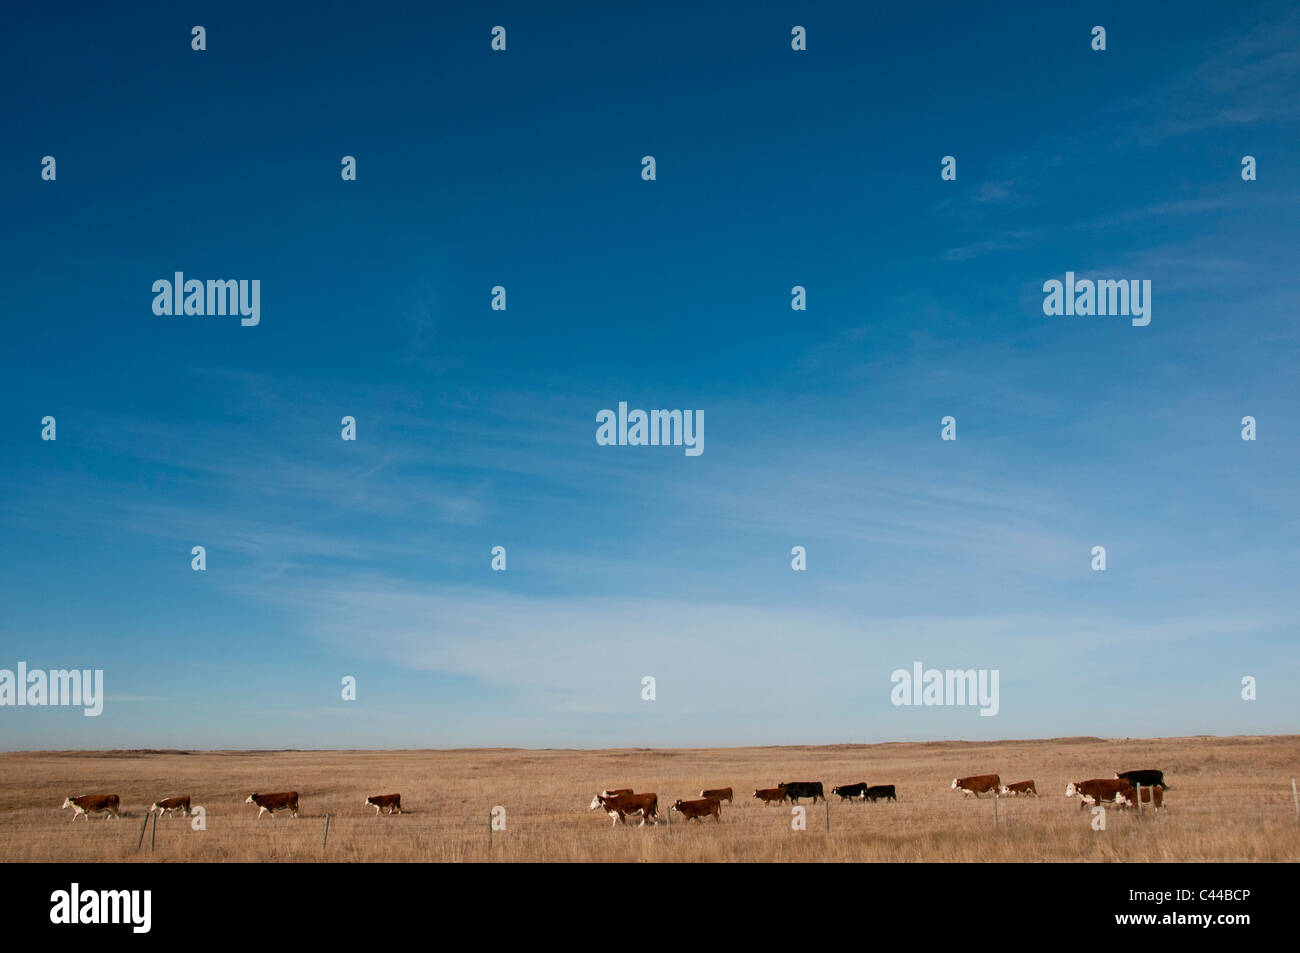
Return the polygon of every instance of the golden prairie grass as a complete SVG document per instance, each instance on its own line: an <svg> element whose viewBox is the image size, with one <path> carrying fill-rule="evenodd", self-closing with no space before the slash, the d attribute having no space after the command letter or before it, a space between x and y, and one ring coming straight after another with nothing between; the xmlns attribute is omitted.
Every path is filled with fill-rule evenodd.
<svg viewBox="0 0 1300 953"><path fill-rule="evenodd" d="M1293 861L1300 859L1300 828L1292 802L1290 777L1300 773L1300 736L1136 740L1069 739L709 749L194 752L27 752L0 754L0 862L202 861L539 862L1000 861ZM733 787L737 801L722 808L722 820L612 828L608 815L587 809L594 792L608 786L658 792L662 816L675 799L696 797L701 787ZM1107 830L1092 830L1090 813L1064 797L1066 783L1146 766L1162 768L1172 788L1159 815L1107 811ZM831 797L828 834L825 807L806 803L806 831L793 831L790 805L764 807L750 797L754 789L790 780L822 780L826 786L863 781L897 785L899 803L842 803ZM952 777L995 772L1006 782L1033 778L1041 799L999 798L995 826L993 799L967 799L949 789ZM151 801L185 793L206 810L206 830L195 831L184 817L159 818L154 851L146 832L142 851L136 845ZM76 821L58 807L67 795L119 793L125 819ZM248 793L299 790L300 817L258 818ZM406 814L376 817L365 796L400 791ZM498 804L506 810L506 830L489 835L489 813ZM321 845L325 813L331 813L328 844Z"/></svg>

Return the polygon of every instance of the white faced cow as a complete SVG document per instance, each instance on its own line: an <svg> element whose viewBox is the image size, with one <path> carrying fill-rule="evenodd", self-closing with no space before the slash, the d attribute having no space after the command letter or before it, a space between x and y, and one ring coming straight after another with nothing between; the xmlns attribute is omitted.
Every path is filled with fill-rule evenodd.
<svg viewBox="0 0 1300 953"><path fill-rule="evenodd" d="M90 813L103 813L106 821L110 816L120 820L119 807L120 801L118 795L114 794L106 795L86 795L66 798L61 808L73 807L74 811L73 818L74 822L79 816L84 816L88 822Z"/></svg>
<svg viewBox="0 0 1300 953"><path fill-rule="evenodd" d="M967 797L972 796L979 797L985 794L998 795L1001 784L999 775L995 774L973 776L952 779L951 790L960 791Z"/></svg>
<svg viewBox="0 0 1300 953"><path fill-rule="evenodd" d="M178 812L187 817L192 813L191 808L191 800L189 796L177 796L162 799L152 804L150 808L150 813L160 812L164 816Z"/></svg>
<svg viewBox="0 0 1300 953"><path fill-rule="evenodd" d="M264 812L270 814L273 820L275 810L288 809L293 817L298 817L298 791L265 794L253 793L246 799L245 803L255 804L259 807L258 820Z"/></svg>

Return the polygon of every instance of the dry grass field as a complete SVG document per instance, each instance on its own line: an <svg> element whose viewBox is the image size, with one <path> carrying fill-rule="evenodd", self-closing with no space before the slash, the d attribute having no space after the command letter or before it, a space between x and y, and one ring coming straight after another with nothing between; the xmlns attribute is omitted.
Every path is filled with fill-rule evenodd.
<svg viewBox="0 0 1300 953"><path fill-rule="evenodd" d="M1300 826L1291 800L1290 777L1300 773L1300 736L1141 740L1063 739L984 743L948 742L766 748L577 751L551 750L192 752L32 752L0 754L0 862L213 861L703 861L1300 861ZM732 786L738 800L723 807L721 821L612 829L607 815L587 810L596 789L618 786L658 792L662 813L677 798L694 797L702 787ZM1170 786L1164 811L1155 816L1108 811L1106 831L1093 831L1089 814L1063 795L1068 782L1146 766L1164 769ZM823 780L827 786L862 781L897 785L899 803L830 803L828 833L823 805L807 808L807 831L792 831L790 806L763 807L748 795L784 780ZM967 799L949 789L952 777L997 772L1006 782L1034 778L1041 799L999 799L996 826L992 799ZM189 794L206 809L207 830L195 831L183 817L159 819L154 850L146 833L142 851L135 847L151 801L174 794ZM71 810L58 810L65 796L87 793L119 793L125 818L71 822ZM242 803L250 792L300 791L301 817L256 818L256 807ZM406 815L377 817L363 802L367 795L400 791ZM489 811L504 805L508 830L489 835ZM332 814L327 847L321 845L325 812Z"/></svg>

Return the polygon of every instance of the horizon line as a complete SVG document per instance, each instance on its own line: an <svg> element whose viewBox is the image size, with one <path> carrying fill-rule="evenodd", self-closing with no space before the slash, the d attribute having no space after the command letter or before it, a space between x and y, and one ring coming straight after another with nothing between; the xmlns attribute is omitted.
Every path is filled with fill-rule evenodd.
<svg viewBox="0 0 1300 953"><path fill-rule="evenodd" d="M619 752L690 751L798 748L831 748L876 747L886 745L918 745L951 744L986 745L1036 742L1146 742L1200 740L1212 739L1221 740L1263 738L1300 740L1300 734L1224 734L1197 734L1149 737L1106 737L1087 735L973 740L957 738L905 741L805 743L772 745L646 746L580 747L486 746L412 748L353 747L227 748L112 748L12 749L0 751L0 755L45 754L183 754L328 753L508 752L513 751L554 752Z"/></svg>

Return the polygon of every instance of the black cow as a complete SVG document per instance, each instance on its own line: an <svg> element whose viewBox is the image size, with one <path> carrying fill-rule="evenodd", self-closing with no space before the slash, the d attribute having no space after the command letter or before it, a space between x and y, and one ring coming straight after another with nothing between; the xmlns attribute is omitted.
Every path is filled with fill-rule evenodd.
<svg viewBox="0 0 1300 953"><path fill-rule="evenodd" d="M895 785L890 785L877 785L868 787L864 790L863 795L864 800L869 800L874 802L879 799L883 799L897 802Z"/></svg>
<svg viewBox="0 0 1300 953"><path fill-rule="evenodd" d="M1163 771L1151 769L1135 770L1115 774L1115 778L1126 780L1135 785L1150 787L1160 786L1168 791L1169 787L1164 780Z"/></svg>
<svg viewBox="0 0 1300 953"><path fill-rule="evenodd" d="M825 801L822 782L783 782L778 784L778 788L784 790L792 802L797 804L799 797L810 797L815 805L819 797Z"/></svg>
<svg viewBox="0 0 1300 953"><path fill-rule="evenodd" d="M839 796L843 800L862 797L867 787L866 781L860 783L838 786L833 788L832 793Z"/></svg>

